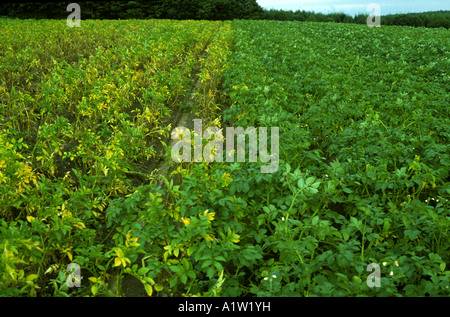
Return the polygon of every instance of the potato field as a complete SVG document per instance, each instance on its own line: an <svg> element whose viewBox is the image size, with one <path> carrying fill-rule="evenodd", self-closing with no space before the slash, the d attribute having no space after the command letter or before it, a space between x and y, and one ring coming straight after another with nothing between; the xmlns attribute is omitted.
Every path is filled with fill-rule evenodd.
<svg viewBox="0 0 450 317"><path fill-rule="evenodd" d="M0 19L0 296L49 297L59 296L246 297L332 297L450 296L450 272L450 31L443 28L432 29L397 26L372 27L342 23L260 21L129 20L83 20L80 27L69 28L64 20ZM174 132L180 124L193 131L193 119L202 119L203 129L224 130L228 127L256 128L279 129L279 151L276 172L261 173L267 162L250 160L251 146L245 145L245 161L231 160L177 162L172 159ZM204 136L201 146L207 147L209 141ZM193 143L199 136L191 130Z"/></svg>

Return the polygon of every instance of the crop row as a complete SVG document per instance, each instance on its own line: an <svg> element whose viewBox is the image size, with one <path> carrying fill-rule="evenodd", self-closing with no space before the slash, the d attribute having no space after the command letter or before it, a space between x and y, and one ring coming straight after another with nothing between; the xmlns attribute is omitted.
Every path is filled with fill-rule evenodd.
<svg viewBox="0 0 450 317"><path fill-rule="evenodd" d="M86 285L95 281L87 290L94 295L110 292L106 275L111 276L114 264L121 265L122 256L137 259L124 250L140 244L129 244L136 236L131 237L130 225L134 224L139 213L126 198L140 191L140 186L148 186L141 190L149 193L148 185L155 187L154 169L165 154L159 150L175 124L174 119L190 99L200 100L188 110L208 116L218 111L216 103L220 75L225 65L231 33L230 26L222 22L166 21L87 21L82 28L68 28L63 21L28 21L2 21L0 77L1 122L0 141L0 214L2 218L1 244L3 252L0 283L3 294L62 295L67 289L65 267L72 262L82 266ZM155 216L149 211L140 222L139 232L153 233L143 225ZM149 283L140 275L145 290L151 294L154 283ZM132 212L128 215L117 206L122 203ZM199 83L198 95L192 96L197 79ZM78 290L80 294L86 291L84 286ZM156 208L166 208L165 203Z"/></svg>
<svg viewBox="0 0 450 317"><path fill-rule="evenodd" d="M364 26L286 22L252 22L234 21L235 41L230 66L225 73L224 91L231 97L231 108L224 112L224 119L241 126L280 127L280 171L272 175L259 176L249 164L233 174L232 192L248 204L247 215L254 231L247 232L248 242L261 247L261 254L250 292L257 295L291 295L347 296L362 295L394 296L441 295L448 294L449 233L449 125L449 58L447 30L429 30L400 27L368 28ZM386 264L381 273L381 287L370 288L366 282L366 269L370 263ZM262 277L277 276L268 281Z"/></svg>

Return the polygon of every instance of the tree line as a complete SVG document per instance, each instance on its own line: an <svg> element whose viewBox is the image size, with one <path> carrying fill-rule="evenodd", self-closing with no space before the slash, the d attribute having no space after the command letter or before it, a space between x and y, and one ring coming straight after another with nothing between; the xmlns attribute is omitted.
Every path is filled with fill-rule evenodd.
<svg viewBox="0 0 450 317"><path fill-rule="evenodd" d="M56 19L65 19L68 15L66 8L71 1L80 4L82 19L159 19L198 20L222 20L245 19L253 19L258 18L259 14L263 13L263 9L259 6L256 0L145 0L125 1L121 0L105 1L96 1L71 0L67 1L47 1L38 3L26 2L3 2L0 6L0 16L15 18Z"/></svg>
<svg viewBox="0 0 450 317"><path fill-rule="evenodd" d="M352 16L342 13L332 13L326 14L300 10L294 11L278 10L272 9L268 10L260 7L256 0L145 0L125 1L121 0L105 1L99 1L71 0L80 4L82 19L176 19L183 20L187 19L200 20L222 20L245 19L291 21L309 21L366 24L368 14L359 14ZM26 1L14 2L1 2L0 7L0 16L12 18L59 19L66 19L69 13L65 10L69 1L48 1L36 3ZM418 27L443 27L448 29L450 25L450 11L437 11L433 12L386 15L381 17L381 25L400 25Z"/></svg>
<svg viewBox="0 0 450 317"><path fill-rule="evenodd" d="M265 10L261 16L261 19L288 21L303 21L326 22L348 23L365 24L367 23L368 14L358 14L354 16L347 15L344 13L331 13L327 14L310 12L298 10L296 11L273 10ZM450 11L432 11L434 12L413 13L401 14L381 15L381 25L394 25L420 27L428 27L432 28L439 27L450 28Z"/></svg>

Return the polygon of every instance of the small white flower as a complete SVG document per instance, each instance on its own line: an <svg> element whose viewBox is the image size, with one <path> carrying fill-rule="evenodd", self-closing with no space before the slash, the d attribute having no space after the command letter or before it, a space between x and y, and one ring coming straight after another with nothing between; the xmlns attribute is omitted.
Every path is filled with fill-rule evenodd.
<svg viewBox="0 0 450 317"><path fill-rule="evenodd" d="M272 278L275 279L276 279L276 275L272 275Z"/></svg>
<svg viewBox="0 0 450 317"><path fill-rule="evenodd" d="M393 270L392 272L391 270L390 275L393 276L394 274Z"/></svg>
<svg viewBox="0 0 450 317"><path fill-rule="evenodd" d="M264 280L267 281L268 279L268 277L264 277Z"/></svg>
<svg viewBox="0 0 450 317"><path fill-rule="evenodd" d="M384 267L385 266L387 265L387 262L384 262L382 263Z"/></svg>
<svg viewBox="0 0 450 317"><path fill-rule="evenodd" d="M281 218L284 223L285 219L285 218L283 217Z"/></svg>

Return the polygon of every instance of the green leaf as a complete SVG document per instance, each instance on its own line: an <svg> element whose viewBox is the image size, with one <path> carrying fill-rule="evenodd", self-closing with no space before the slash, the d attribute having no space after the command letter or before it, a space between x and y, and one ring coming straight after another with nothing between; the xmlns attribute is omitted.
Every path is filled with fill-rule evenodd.
<svg viewBox="0 0 450 317"><path fill-rule="evenodd" d="M206 272L208 278L211 279L215 276L215 271L213 267L209 267Z"/></svg>
<svg viewBox="0 0 450 317"><path fill-rule="evenodd" d="M315 218L314 216L311 222L312 225L314 226L318 224L319 222L319 216L316 215Z"/></svg>
<svg viewBox="0 0 450 317"><path fill-rule="evenodd" d="M409 239L413 240L417 238L420 233L420 230L414 229L408 229L404 231L405 237L406 235Z"/></svg>
<svg viewBox="0 0 450 317"><path fill-rule="evenodd" d="M383 232L387 232L391 226L391 223L388 221L390 220L384 219L383 228Z"/></svg>
<svg viewBox="0 0 450 317"><path fill-rule="evenodd" d="M306 180L306 186L311 186L314 182L316 178L314 177L308 177Z"/></svg>
<svg viewBox="0 0 450 317"><path fill-rule="evenodd" d="M216 261L221 261L225 262L227 260L222 256L217 256L213 259Z"/></svg>
<svg viewBox="0 0 450 317"><path fill-rule="evenodd" d="M180 277L181 282L184 284L188 283L187 282L188 277L186 273L183 273Z"/></svg>
<svg viewBox="0 0 450 317"><path fill-rule="evenodd" d="M370 212L370 208L369 208L365 206L357 206L357 209L367 213Z"/></svg>
<svg viewBox="0 0 450 317"><path fill-rule="evenodd" d="M320 182L316 182L311 185L311 187L315 188L316 189L320 186L321 182L319 181Z"/></svg>
<svg viewBox="0 0 450 317"><path fill-rule="evenodd" d="M203 268L208 267L212 265L212 260L207 260L203 262L201 266L201 268Z"/></svg>
<svg viewBox="0 0 450 317"><path fill-rule="evenodd" d="M250 188L249 184L245 182L245 183L242 184L242 192L247 193L250 189Z"/></svg>
<svg viewBox="0 0 450 317"><path fill-rule="evenodd" d="M223 269L223 268L220 262L214 262L214 265L218 271L222 271Z"/></svg>
<svg viewBox="0 0 450 317"><path fill-rule="evenodd" d="M343 190L345 193L349 193L349 194L354 192L349 188L348 187L344 187Z"/></svg>
<svg viewBox="0 0 450 317"><path fill-rule="evenodd" d="M188 277L192 278L190 279L194 279L196 278L196 274L194 270L189 270L187 273Z"/></svg>
<svg viewBox="0 0 450 317"><path fill-rule="evenodd" d="M147 274L150 269L151 268L145 267L143 267L139 269L138 272L139 275L143 275Z"/></svg>

